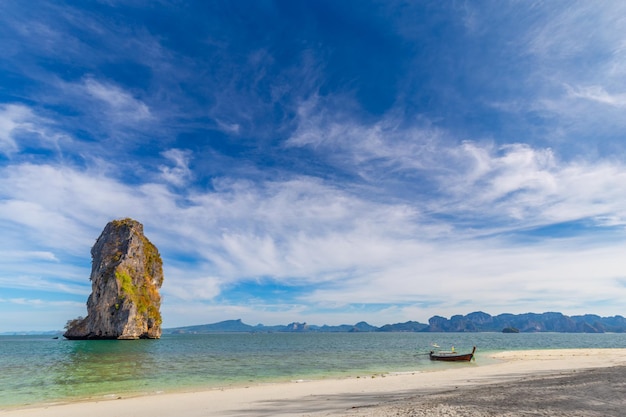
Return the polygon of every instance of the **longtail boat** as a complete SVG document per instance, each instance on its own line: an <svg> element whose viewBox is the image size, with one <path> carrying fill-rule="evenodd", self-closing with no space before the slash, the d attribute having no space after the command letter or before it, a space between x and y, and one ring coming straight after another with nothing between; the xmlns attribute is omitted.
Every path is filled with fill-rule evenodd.
<svg viewBox="0 0 626 417"><path fill-rule="evenodd" d="M454 351L438 351L440 352L431 351L429 355L431 360L444 361L470 361L474 358L474 354L476 349L475 345L471 353L458 353Z"/></svg>

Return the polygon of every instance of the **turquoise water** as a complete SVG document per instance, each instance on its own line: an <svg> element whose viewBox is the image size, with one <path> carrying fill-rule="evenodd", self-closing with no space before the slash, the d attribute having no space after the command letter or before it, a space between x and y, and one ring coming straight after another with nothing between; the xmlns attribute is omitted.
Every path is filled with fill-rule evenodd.
<svg viewBox="0 0 626 417"><path fill-rule="evenodd" d="M32 336L0 336L0 408L93 398L97 399L162 392L185 391L268 382L359 376L379 373L433 370L448 366L477 366L489 362L488 353L505 350L566 348L626 348L626 334L576 334L544 333L522 334L477 333L274 333L270 334L222 334L165 336L159 340L115 341L72 341ZM434 343L446 349L454 345L457 351L470 350L473 345L478 346L476 362L471 364L446 364L430 361L426 354Z"/></svg>

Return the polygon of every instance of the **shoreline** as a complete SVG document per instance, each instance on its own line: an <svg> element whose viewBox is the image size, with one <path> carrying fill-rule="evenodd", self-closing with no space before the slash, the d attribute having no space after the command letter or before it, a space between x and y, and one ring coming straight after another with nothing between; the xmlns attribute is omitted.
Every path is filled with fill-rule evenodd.
<svg viewBox="0 0 626 417"><path fill-rule="evenodd" d="M342 415L373 416L399 415L401 408L419 416L420 408L430 403L427 415L456 415L445 403L427 400L446 394L449 402L463 408L463 402L453 398L455 393L505 388L512 392L497 394L517 398L515 391L520 384L541 385L551 381L560 386L567 386L564 380L605 372L597 383L613 378L613 386L619 386L623 380L614 376L616 372L626 380L626 373L617 371L626 366L626 349L557 349L553 350L526 350L501 352L488 355L495 362L477 366L465 363L439 370L378 374L367 377L358 377L277 383L252 384L248 386L189 392L158 393L126 397L119 399L82 400L74 402L29 406L0 410L0 417L81 417L85 415L92 417L129 416L146 413L152 417L197 416L223 416L242 415L256 417L273 415L294 416L338 416ZM467 410L458 415L468 415Z"/></svg>

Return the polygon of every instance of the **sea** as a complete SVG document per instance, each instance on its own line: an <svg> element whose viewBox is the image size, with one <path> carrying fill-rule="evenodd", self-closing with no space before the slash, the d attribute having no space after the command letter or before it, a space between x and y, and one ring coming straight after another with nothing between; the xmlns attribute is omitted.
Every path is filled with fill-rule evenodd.
<svg viewBox="0 0 626 417"><path fill-rule="evenodd" d="M505 334L501 333L374 333L238 333L165 335L159 340L120 341L116 340L88 341L73 341L47 336L0 336L0 409L86 400L99 400L138 395L152 395L170 392L186 392L278 382L304 382L312 380L377 376L392 373L435 371L455 366L481 366L495 362L489 354L507 350L575 348L626 348L626 334L536 333ZM446 363L429 361L428 352L434 349L469 351L477 345L476 360L469 363Z"/></svg>

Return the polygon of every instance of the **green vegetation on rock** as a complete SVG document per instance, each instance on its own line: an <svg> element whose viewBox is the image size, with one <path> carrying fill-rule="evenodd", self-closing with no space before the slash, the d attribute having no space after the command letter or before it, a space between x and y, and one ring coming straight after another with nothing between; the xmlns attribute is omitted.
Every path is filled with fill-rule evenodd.
<svg viewBox="0 0 626 417"><path fill-rule="evenodd" d="M143 248L144 254L144 267L147 280L151 280L154 275L153 270L155 266L161 267L162 263L162 260L159 253L157 248L142 235ZM154 282L159 288L162 284L163 274L158 274L159 278L158 282Z"/></svg>
<svg viewBox="0 0 626 417"><path fill-rule="evenodd" d="M122 293L129 297L133 302L136 302L136 294L135 287L129 274L123 270L119 269L115 271L115 275L120 287Z"/></svg>
<svg viewBox="0 0 626 417"><path fill-rule="evenodd" d="M160 325L162 321L159 309L160 299L157 286L153 284L149 278L145 280L140 287L134 284L129 273L122 269L117 269L115 273L122 295L120 296L125 297L136 306L138 314L145 315L147 319L152 319L155 323Z"/></svg>

